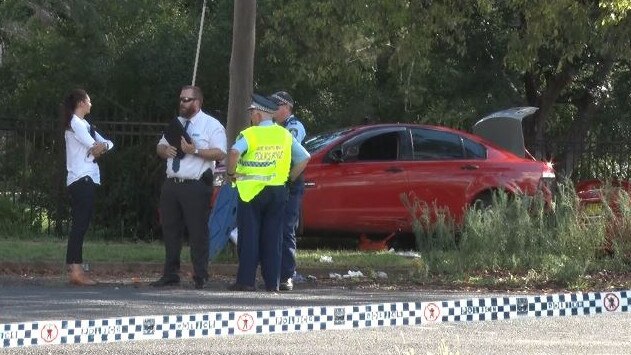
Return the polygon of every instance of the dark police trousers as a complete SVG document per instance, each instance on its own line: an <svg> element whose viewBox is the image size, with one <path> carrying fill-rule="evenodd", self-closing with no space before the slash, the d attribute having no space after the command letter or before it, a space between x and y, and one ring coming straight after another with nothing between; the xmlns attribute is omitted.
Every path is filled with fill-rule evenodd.
<svg viewBox="0 0 631 355"><path fill-rule="evenodd" d="M195 276L201 278L208 279L209 234L207 225L210 208L210 200L213 189L199 180L186 180L182 182L178 182L171 178L167 178L162 187L160 201L160 214L165 250L164 276L176 276L180 269L180 256L184 231L186 230L189 238L190 252Z"/></svg>
<svg viewBox="0 0 631 355"><path fill-rule="evenodd" d="M95 189L96 185L89 176L84 176L67 187L70 194L72 221L72 225L68 241L66 260L66 264L78 264L83 263L82 254L82 248L85 235L87 231L94 211L95 193Z"/></svg>
<svg viewBox="0 0 631 355"><path fill-rule="evenodd" d="M287 198L287 188L283 186L267 186L249 202L245 202L239 199L238 204L237 216L239 239L237 246L239 261L236 284L255 287L256 272L259 261L261 265L261 273L267 290L278 290L280 281L280 271L282 239L284 211Z"/></svg>
<svg viewBox="0 0 631 355"><path fill-rule="evenodd" d="M296 264L295 258L296 248L296 233L299 223L300 211L302 199L304 192L304 178L301 174L297 179L289 184L289 195L284 214L282 250L281 275L281 283L286 280L295 276Z"/></svg>

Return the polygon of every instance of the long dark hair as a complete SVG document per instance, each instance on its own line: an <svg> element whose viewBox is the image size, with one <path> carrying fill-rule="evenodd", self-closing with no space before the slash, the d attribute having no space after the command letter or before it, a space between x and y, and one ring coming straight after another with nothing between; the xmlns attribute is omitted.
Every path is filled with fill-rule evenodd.
<svg viewBox="0 0 631 355"><path fill-rule="evenodd" d="M88 96L87 92L82 89L73 89L64 99L60 107L60 112L61 120L63 123L63 127L67 130L71 129L70 123L73 115L79 103L86 100Z"/></svg>

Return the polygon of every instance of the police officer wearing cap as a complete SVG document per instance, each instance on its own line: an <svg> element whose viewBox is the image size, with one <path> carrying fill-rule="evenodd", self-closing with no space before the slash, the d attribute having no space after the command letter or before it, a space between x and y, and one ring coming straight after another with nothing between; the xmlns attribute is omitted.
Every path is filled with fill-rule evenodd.
<svg viewBox="0 0 631 355"><path fill-rule="evenodd" d="M311 156L288 131L272 121L272 116L278 107L274 102L260 95L254 95L249 110L252 126L241 132L237 140L228 153L227 175L236 185L239 196L237 215L239 235L238 251L239 263L236 282L228 288L234 291L255 291L256 269L261 263L261 273L267 291L279 291L284 210L288 194L286 186L287 181L293 181L301 174Z"/></svg>
<svg viewBox="0 0 631 355"><path fill-rule="evenodd" d="M181 135L177 136L179 141L169 143L164 134L156 147L157 154L167 161L166 173L167 177L162 187L159 208L165 248L165 263L162 277L150 285L160 287L179 283L180 257L184 228L188 233L194 272L193 280L195 288L202 289L208 277L208 264L209 242L207 222L209 213L212 187L200 179L214 169L216 161L224 159L226 155L226 136L224 127L216 119L202 111L203 96L200 88L195 86L183 86L179 98L179 115L177 119L181 125Z"/></svg>
<svg viewBox="0 0 631 355"><path fill-rule="evenodd" d="M301 175L289 184L289 197L285 209L283 227L283 239L281 269L281 276L280 291L288 291L293 289L293 283L292 279L295 275L296 265L295 256L297 243L296 242L296 232L299 224L300 208L304 191L304 177ZM275 122L284 127L293 135L298 142L302 144L305 138L306 134L305 128L298 118L293 113L294 99L285 91L279 91L268 97L278 105L278 107L273 116Z"/></svg>

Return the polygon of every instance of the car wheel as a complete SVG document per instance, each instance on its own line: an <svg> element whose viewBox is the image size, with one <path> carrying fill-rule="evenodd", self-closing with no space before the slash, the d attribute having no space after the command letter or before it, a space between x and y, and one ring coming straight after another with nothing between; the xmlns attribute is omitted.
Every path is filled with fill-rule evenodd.
<svg viewBox="0 0 631 355"><path fill-rule="evenodd" d="M493 192L491 191L487 191L475 197L473 204L472 203L472 208L476 210L485 210L493 206Z"/></svg>

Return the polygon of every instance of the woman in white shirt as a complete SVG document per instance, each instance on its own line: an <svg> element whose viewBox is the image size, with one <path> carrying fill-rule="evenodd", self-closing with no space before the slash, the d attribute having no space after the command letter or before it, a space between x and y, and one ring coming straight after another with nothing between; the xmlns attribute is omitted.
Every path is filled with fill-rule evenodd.
<svg viewBox="0 0 631 355"><path fill-rule="evenodd" d="M96 160L102 155L113 147L113 143L99 135L84 118L91 111L91 100L85 90L75 89L66 96L62 106L62 110L65 126L66 159L67 171L67 186L70 194L72 215L72 225L68 241L66 260L68 266L69 278L70 283L77 285L95 285L97 282L87 276L82 267L83 260L82 255L83 242L94 210L95 190L96 185L100 185L100 171Z"/></svg>

